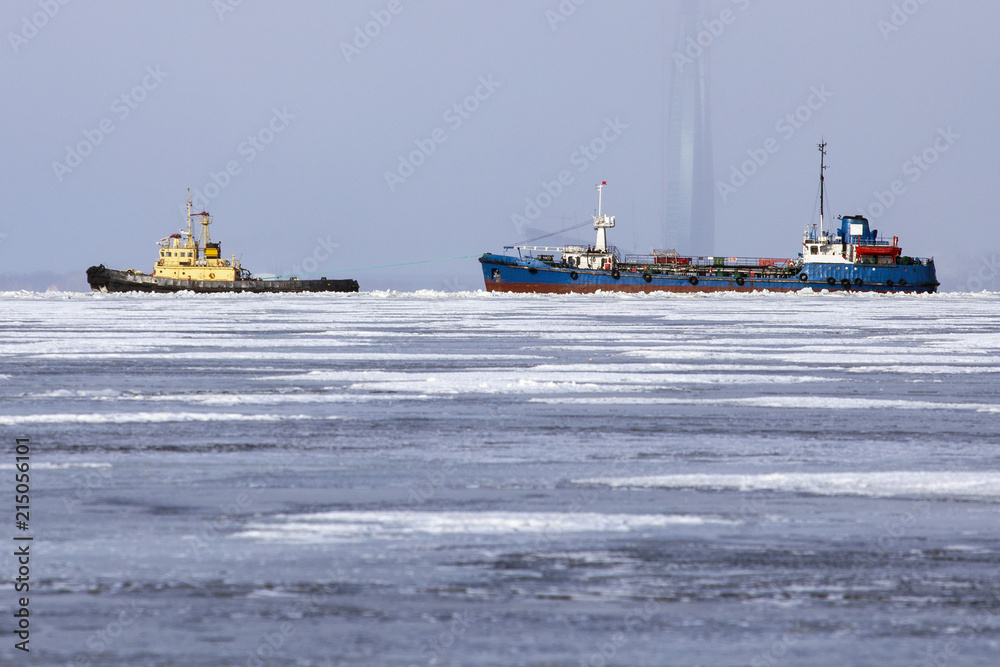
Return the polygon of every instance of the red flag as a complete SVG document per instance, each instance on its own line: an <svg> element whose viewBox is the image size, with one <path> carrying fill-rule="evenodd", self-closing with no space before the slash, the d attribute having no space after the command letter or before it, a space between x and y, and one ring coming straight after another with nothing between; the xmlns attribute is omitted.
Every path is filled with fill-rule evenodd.
<svg viewBox="0 0 1000 667"><path fill-rule="evenodd" d="M602 185L606 185L607 183L606 181L602 181Z"/></svg>

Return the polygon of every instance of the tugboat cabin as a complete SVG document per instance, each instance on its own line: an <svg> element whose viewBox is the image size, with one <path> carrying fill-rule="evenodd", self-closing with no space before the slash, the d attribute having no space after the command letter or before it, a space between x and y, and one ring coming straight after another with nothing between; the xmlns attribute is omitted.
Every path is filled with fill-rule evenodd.
<svg viewBox="0 0 1000 667"><path fill-rule="evenodd" d="M242 279L244 273L234 254L231 260L221 259L221 243L213 243L210 238L209 226L212 222L212 216L206 211L191 214L191 197L189 192L187 207L187 230L180 233L175 233L158 241L159 257L151 275L164 278L173 278L191 280L233 281ZM200 218L199 223L202 227L201 239L197 239L193 232L192 217Z"/></svg>

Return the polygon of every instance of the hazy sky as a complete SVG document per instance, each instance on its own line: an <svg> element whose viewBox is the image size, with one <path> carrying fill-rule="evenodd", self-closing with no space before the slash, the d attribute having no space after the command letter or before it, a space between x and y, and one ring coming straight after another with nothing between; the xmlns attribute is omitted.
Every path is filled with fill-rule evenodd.
<svg viewBox="0 0 1000 667"><path fill-rule="evenodd" d="M587 219L596 205L593 183L606 179L605 209L619 220L608 240L628 251L646 251L661 244L664 93L686 45L674 45L678 2L547 0L529 2L408 0L352 2L6 0L0 9L3 109L0 193L0 272L81 271L92 264L151 270L156 240L178 230L187 187L203 192L225 255L236 251L255 273L307 273L358 278L363 288L480 289L483 279L475 258L376 271L350 269L479 254L522 240L513 218L549 188L556 194L532 224L552 231ZM717 191L716 250L725 255L792 257L799 252L802 230L815 213L819 138L828 140L831 214L869 212L881 233L900 236L906 254L935 257L944 288L999 288L993 257L1000 253L994 199L1000 168L998 144L1000 4L992 1L894 0L715 0L710 15L722 19L706 27L702 57L710 59L716 181L740 186ZM767 145L774 150L744 183L732 173ZM562 171L570 172L570 186L552 187Z"/></svg>

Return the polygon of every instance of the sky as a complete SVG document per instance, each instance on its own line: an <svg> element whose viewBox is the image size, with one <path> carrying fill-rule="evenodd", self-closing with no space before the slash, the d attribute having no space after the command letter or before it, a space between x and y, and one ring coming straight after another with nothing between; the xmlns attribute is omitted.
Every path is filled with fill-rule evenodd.
<svg viewBox="0 0 1000 667"><path fill-rule="evenodd" d="M995 39L1000 3L983 0L841 0L825 3L790 0L714 0L697 50L676 42L679 0L540 0L531 2L394 0L348 2L237 0L106 1L8 0L0 8L0 70L5 94L0 101L0 274L71 273L80 277L89 265L152 270L157 240L181 229L188 187L200 194L195 206L215 215L212 236L254 273L356 278L364 289L482 289L482 274L475 256L520 241L533 229L555 231L588 220L597 205L594 183L607 180L603 208L618 219L608 241L629 252L646 252L662 245L664 128L670 77L692 57L709 59L716 193L716 248L719 255L794 257L817 212L819 141L827 141L829 215L866 213L883 235L899 236L905 254L935 258L943 289L1000 289L994 194L1000 171L996 117L1000 102L1000 46ZM593 230L583 226L578 240L592 242Z"/></svg>

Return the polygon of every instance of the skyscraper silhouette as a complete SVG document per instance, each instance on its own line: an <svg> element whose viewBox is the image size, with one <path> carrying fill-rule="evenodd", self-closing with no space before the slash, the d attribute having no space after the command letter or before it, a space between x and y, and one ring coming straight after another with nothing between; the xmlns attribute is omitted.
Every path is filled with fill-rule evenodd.
<svg viewBox="0 0 1000 667"><path fill-rule="evenodd" d="M670 73L669 99L665 101L665 141L663 165L665 182L664 223L663 237L666 248L676 248L681 254L713 255L715 243L714 176L708 83L709 79L709 49L705 49L695 58L675 58L675 54L688 55L689 37L697 44L698 32L704 28L702 21L708 17L707 0L680 0L680 9L676 27L676 39L673 50L667 54L665 69Z"/></svg>

